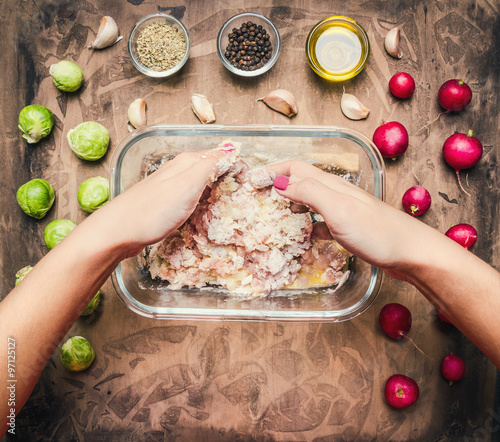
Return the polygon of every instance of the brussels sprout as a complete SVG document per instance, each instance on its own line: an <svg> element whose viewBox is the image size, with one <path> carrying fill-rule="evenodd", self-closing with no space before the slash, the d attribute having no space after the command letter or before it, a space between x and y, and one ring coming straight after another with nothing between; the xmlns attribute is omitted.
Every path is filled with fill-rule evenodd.
<svg viewBox="0 0 500 442"><path fill-rule="evenodd" d="M97 122L89 121L81 124L70 130L67 135L67 139L71 148L78 157L85 160L94 161L100 159L106 153L109 143L109 134L106 128Z"/></svg>
<svg viewBox="0 0 500 442"><path fill-rule="evenodd" d="M53 79L55 86L62 91L67 92L73 92L78 90L81 86L84 80L83 72L78 65L68 60L64 60L50 66L49 72Z"/></svg>
<svg viewBox="0 0 500 442"><path fill-rule="evenodd" d="M95 357L95 352L90 343L84 338L80 336L74 336L67 340L62 346L60 355L62 364L70 371L82 371L88 368L92 363Z"/></svg>
<svg viewBox="0 0 500 442"><path fill-rule="evenodd" d="M31 144L37 143L42 138L50 134L54 123L54 117L52 112L46 107L39 105L30 105L23 108L19 115L19 128L23 133L22 138L26 141Z"/></svg>
<svg viewBox="0 0 500 442"><path fill-rule="evenodd" d="M76 223L70 220L62 219L56 219L51 222L45 227L44 234L44 240L48 248L51 249L61 242L75 227L76 229Z"/></svg>
<svg viewBox="0 0 500 442"><path fill-rule="evenodd" d="M37 219L43 218L52 205L55 199L55 194L53 188L46 180L40 179L33 179L20 187L17 192L16 197L19 205L26 214Z"/></svg>
<svg viewBox="0 0 500 442"><path fill-rule="evenodd" d="M109 187L108 180L100 176L94 177L85 180L80 186L78 192L78 201L81 208L85 211L91 213L102 207L102 206L108 202L109 194Z"/></svg>
<svg viewBox="0 0 500 442"><path fill-rule="evenodd" d="M16 278L15 282L15 286L17 286L24 278L33 268L31 265L27 265L29 266L24 267L17 272L15 276Z"/></svg>
<svg viewBox="0 0 500 442"><path fill-rule="evenodd" d="M100 292L99 290L85 309L81 314L81 316L88 316L92 314L96 309L99 305L100 301Z"/></svg>

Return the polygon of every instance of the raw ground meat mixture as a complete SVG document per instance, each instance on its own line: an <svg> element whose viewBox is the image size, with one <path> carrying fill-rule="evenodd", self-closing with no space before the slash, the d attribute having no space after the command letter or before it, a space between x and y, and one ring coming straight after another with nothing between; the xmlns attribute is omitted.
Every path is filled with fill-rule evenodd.
<svg viewBox="0 0 500 442"><path fill-rule="evenodd" d="M170 290L185 287L200 288L209 285L221 286L234 293L261 294L284 288L301 288L338 284L345 274L349 254L333 240L311 240L313 225L310 213L293 213L290 209L290 201L277 193L272 185L274 176L263 169L252 169L239 158L239 143L224 142L220 148L234 148L218 167L226 173L207 188L193 214L179 229L148 250L147 265L152 277L168 280Z"/></svg>

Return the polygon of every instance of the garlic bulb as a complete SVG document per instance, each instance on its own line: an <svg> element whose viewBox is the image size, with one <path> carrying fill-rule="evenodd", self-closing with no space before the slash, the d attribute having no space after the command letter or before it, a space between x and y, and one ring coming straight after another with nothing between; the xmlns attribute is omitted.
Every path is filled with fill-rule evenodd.
<svg viewBox="0 0 500 442"><path fill-rule="evenodd" d="M95 40L88 45L89 49L102 49L108 47L121 40L124 36L119 36L119 31L117 25L115 21L112 17L108 16L104 16L101 20L97 35Z"/></svg>
<svg viewBox="0 0 500 442"><path fill-rule="evenodd" d="M128 110L128 114L129 126L128 124L129 131L133 131L136 127L137 128L147 125L146 112L146 101L143 99L135 99L129 106Z"/></svg>
<svg viewBox="0 0 500 442"><path fill-rule="evenodd" d="M363 105L358 98L357 99L354 95L345 93L345 88L341 100L341 109L344 115L348 118L352 120L359 120L367 118L370 110Z"/></svg>
<svg viewBox="0 0 500 442"><path fill-rule="evenodd" d="M272 109L277 111L289 117L297 114L298 110L296 100L294 96L289 92L282 89L278 89L257 100L258 101L263 101L266 105Z"/></svg>
<svg viewBox="0 0 500 442"><path fill-rule="evenodd" d="M193 111L198 118L202 124L207 124L215 122L216 118L213 110L213 106L208 100L206 96L199 94L193 94L191 98L191 102Z"/></svg>
<svg viewBox="0 0 500 442"><path fill-rule="evenodd" d="M389 55L396 58L400 59L403 55L402 51L400 51L399 47L399 43L400 31L398 27L395 27L388 32L385 38L385 48Z"/></svg>

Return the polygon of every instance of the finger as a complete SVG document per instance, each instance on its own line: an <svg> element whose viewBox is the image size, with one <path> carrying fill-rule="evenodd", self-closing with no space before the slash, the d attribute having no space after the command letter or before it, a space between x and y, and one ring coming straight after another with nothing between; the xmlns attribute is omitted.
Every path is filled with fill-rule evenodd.
<svg viewBox="0 0 500 442"><path fill-rule="evenodd" d="M313 178L332 189L365 201L375 198L373 196L341 177L337 175L323 171L320 169L310 164L301 161L297 161L288 161L268 166L271 171L279 176L280 175L292 177L300 179L309 178Z"/></svg>
<svg viewBox="0 0 500 442"><path fill-rule="evenodd" d="M313 224L313 229L311 237L311 239L320 240L332 240L333 238L329 229L326 223L324 222L318 222Z"/></svg>
<svg viewBox="0 0 500 442"><path fill-rule="evenodd" d="M321 213L321 209L325 203L331 204L332 195L336 194L337 192L325 185L320 181L315 178L309 177L301 179L294 176L291 181L287 176L282 175L278 175L274 182L274 187L279 194L286 197L299 205L303 205L308 207L316 213Z"/></svg>
<svg viewBox="0 0 500 442"><path fill-rule="evenodd" d="M210 181L214 181L220 176L229 170L236 158L233 154L223 150L218 149L214 149L203 154L189 167L178 175L180 181L189 182L189 186L200 190L200 193Z"/></svg>
<svg viewBox="0 0 500 442"><path fill-rule="evenodd" d="M301 178L311 177L316 179L326 185L331 187L336 186L344 186L348 187L355 186L336 174L326 172L317 167L303 161L292 160L271 165L266 168L277 175L294 176Z"/></svg>
<svg viewBox="0 0 500 442"><path fill-rule="evenodd" d="M308 163L301 161L293 160L283 162L274 164L267 166L267 169L272 171L277 175L282 175L289 176L293 175L301 177L313 177L319 180L323 174L328 175L326 172L322 171L318 168Z"/></svg>
<svg viewBox="0 0 500 442"><path fill-rule="evenodd" d="M208 156L212 156L215 152L224 153L232 160L224 163L227 167L220 171L219 175L227 171L234 161L232 161L237 154L231 146L223 146L210 150L206 150L194 152L183 152L179 154L173 159L163 164L157 171L157 177L163 179L168 179L177 175L189 169L193 165L201 159L204 159ZM217 154L217 158L221 157L221 155Z"/></svg>
<svg viewBox="0 0 500 442"><path fill-rule="evenodd" d="M166 162L158 169L157 173L161 175L165 179L172 177L186 170L196 162L204 155L209 151L199 151L197 152L183 152L179 154L173 159Z"/></svg>
<svg viewBox="0 0 500 442"><path fill-rule="evenodd" d="M330 188L317 179L311 177L300 179L293 177L288 182L288 177L278 176L275 181L274 186L278 193L299 204L307 206L314 212L320 214L326 219L342 219L344 222L349 216L349 209L356 206L355 202L360 202L369 203L361 198L356 198L343 192ZM282 177L282 182L279 181Z"/></svg>

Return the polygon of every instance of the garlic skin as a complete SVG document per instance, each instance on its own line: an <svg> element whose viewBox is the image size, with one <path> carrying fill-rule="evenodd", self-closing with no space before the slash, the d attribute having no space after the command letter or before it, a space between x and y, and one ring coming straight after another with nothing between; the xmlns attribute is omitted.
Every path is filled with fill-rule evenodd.
<svg viewBox="0 0 500 442"><path fill-rule="evenodd" d="M129 124L128 127L129 131L133 131L134 129L147 125L146 112L146 101L143 99L135 99L129 106L127 115L128 115Z"/></svg>
<svg viewBox="0 0 500 442"><path fill-rule="evenodd" d="M388 54L395 58L401 59L403 55L403 53L399 48L400 29L397 26L388 32L385 38L385 48Z"/></svg>
<svg viewBox="0 0 500 442"><path fill-rule="evenodd" d="M256 101L263 101L266 105L272 109L277 111L285 115L290 118L298 113L297 103L295 97L289 92L282 89L278 89L271 92L265 96Z"/></svg>
<svg viewBox="0 0 500 442"><path fill-rule="evenodd" d="M119 41L124 37L119 35L118 27L115 21L112 17L108 16L104 16L101 20L97 35L95 40L89 44L88 49L103 49L110 46Z"/></svg>
<svg viewBox="0 0 500 442"><path fill-rule="evenodd" d="M344 115L348 118L352 120L359 120L367 118L368 114L370 113L370 109L363 105L358 98L351 94L346 94L344 88L344 92L341 99L341 109Z"/></svg>
<svg viewBox="0 0 500 442"><path fill-rule="evenodd" d="M208 100L206 96L201 94L192 94L191 101L192 109L195 114L198 118L202 124L207 124L215 122L216 118L213 110L213 106Z"/></svg>

